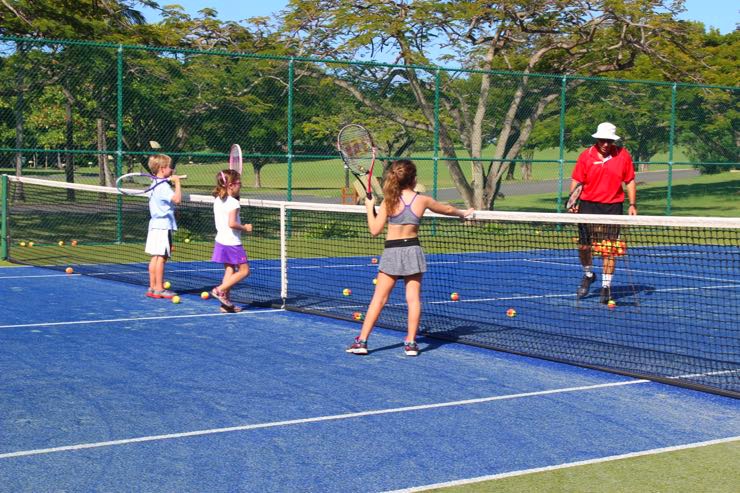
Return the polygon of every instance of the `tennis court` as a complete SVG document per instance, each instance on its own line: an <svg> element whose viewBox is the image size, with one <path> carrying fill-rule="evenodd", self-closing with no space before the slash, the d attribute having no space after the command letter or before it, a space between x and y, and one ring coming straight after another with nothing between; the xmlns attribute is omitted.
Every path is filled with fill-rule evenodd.
<svg viewBox="0 0 740 493"><path fill-rule="evenodd" d="M373 335L369 357L350 356L342 350L357 331L357 324L311 315L251 307L237 315L216 314L216 302L187 294L180 305L144 297L140 287L88 276L70 275L33 267L0 269L0 289L5 308L0 327L2 374L0 476L9 491L388 491L572 463L689 444L740 439L740 404L734 399L572 366L425 338L421 340L423 356L413 359L403 356L400 333L380 329Z"/></svg>
<svg viewBox="0 0 740 493"><path fill-rule="evenodd" d="M624 245L593 245L594 252L618 256L612 308L599 303L598 289L579 301L574 295L581 273L575 249L578 225L570 215L483 213L467 223L429 216L421 235L429 266L424 282L420 358L406 358L402 349L406 310L402 288L396 288L370 341L370 355L361 358L344 352L372 295L382 239L369 239L362 207L243 200L243 216L256 231L246 239L252 273L231 295L247 309L239 314L220 314L217 302L199 297L219 281L223 268L208 261L212 244L212 213L209 198L191 196L179 207L174 259L165 274L184 300L179 304L146 298L147 258L143 251L148 213L146 199L122 198L109 189L25 179L11 182L6 197L15 197L20 182L28 200L8 200L3 210L10 260L27 266L0 270L0 345L0 393L0 478L9 491L404 491L520 475L533 476L558 468L723 444L736 456L740 439L740 342L740 257L737 219L577 217L579 222L618 223Z"/></svg>

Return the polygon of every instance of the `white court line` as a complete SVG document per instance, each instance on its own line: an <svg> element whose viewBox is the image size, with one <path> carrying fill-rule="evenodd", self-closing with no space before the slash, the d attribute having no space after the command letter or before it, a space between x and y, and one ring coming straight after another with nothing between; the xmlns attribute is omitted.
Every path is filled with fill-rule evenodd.
<svg viewBox="0 0 740 493"><path fill-rule="evenodd" d="M0 459L4 459L105 447L175 439L191 437L278 427L348 419L379 415L401 413L468 405L523 398L591 390L605 388L624 386L651 382L647 380L629 380L627 381L547 390L472 399L439 403L350 413L254 424L167 434L137 437L125 439L86 443L40 449L26 450L0 454Z"/></svg>
<svg viewBox="0 0 740 493"><path fill-rule="evenodd" d="M91 320L85 320L58 322L50 322L23 324L7 325L0 325L0 329L5 329L31 327L41 327L90 324L112 323L133 321L162 320L163 318L170 319L197 318L205 317L222 316L228 316L232 315L239 316L256 315L266 313L283 312L286 310L280 309L267 309L256 311L248 311L244 310L238 313L213 313L165 316L167 317L158 316L148 317L126 318Z"/></svg>
<svg viewBox="0 0 740 493"><path fill-rule="evenodd" d="M433 484L417 487L388 491L385 493L411 493L425 491L433 489L472 484L481 482L556 470L586 465L651 455L702 447L725 443L728 443L740 440L740 436L725 438L648 450L604 457L549 466L515 471L461 480Z"/></svg>

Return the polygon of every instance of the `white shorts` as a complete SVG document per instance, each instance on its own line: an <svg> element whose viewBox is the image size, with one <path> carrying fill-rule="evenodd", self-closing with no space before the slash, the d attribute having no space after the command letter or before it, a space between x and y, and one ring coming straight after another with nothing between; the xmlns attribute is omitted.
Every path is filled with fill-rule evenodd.
<svg viewBox="0 0 740 493"><path fill-rule="evenodd" d="M150 229L148 232L145 250L147 254L159 256L170 257L171 255L171 230L163 229Z"/></svg>

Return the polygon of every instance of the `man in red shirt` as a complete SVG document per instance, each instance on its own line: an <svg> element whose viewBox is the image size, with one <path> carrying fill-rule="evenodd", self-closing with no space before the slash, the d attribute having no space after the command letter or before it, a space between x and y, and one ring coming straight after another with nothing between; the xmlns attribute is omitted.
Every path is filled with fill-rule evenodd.
<svg viewBox="0 0 740 493"><path fill-rule="evenodd" d="M591 136L596 139L596 143L580 154L572 174L571 192L581 184L580 204L571 209L571 212L586 214L623 214L623 206L625 195L623 184L625 184L629 203L629 215L636 215L636 190L634 166L632 159L627 150L614 144L620 138L616 133L616 127L607 121L598 125L596 133ZM583 298L588 294L590 286L597 279L593 269L592 246L606 240L613 242L619 240L619 225L579 224L579 258L584 270L584 276L577 290L577 298ZM611 300L611 284L615 266L614 252L610 249L603 253L603 275L600 302L606 304Z"/></svg>

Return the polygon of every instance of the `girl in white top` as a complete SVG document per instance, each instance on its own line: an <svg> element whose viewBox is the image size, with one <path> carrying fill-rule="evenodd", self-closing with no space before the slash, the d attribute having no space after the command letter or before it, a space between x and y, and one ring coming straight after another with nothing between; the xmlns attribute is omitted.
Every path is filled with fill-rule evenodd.
<svg viewBox="0 0 740 493"><path fill-rule="evenodd" d="M219 172L216 177L216 187L213 192L214 200L213 208L215 224L217 232L212 258L214 262L223 263L225 271L222 282L219 286L213 288L211 294L221 302L222 311L236 312L241 310L234 306L229 297L229 293L232 287L249 275L249 266L247 260L247 255L242 245L241 238L241 232L252 232L252 224L241 224L239 212L240 207L239 194L241 183L239 173L233 170L225 170Z"/></svg>

